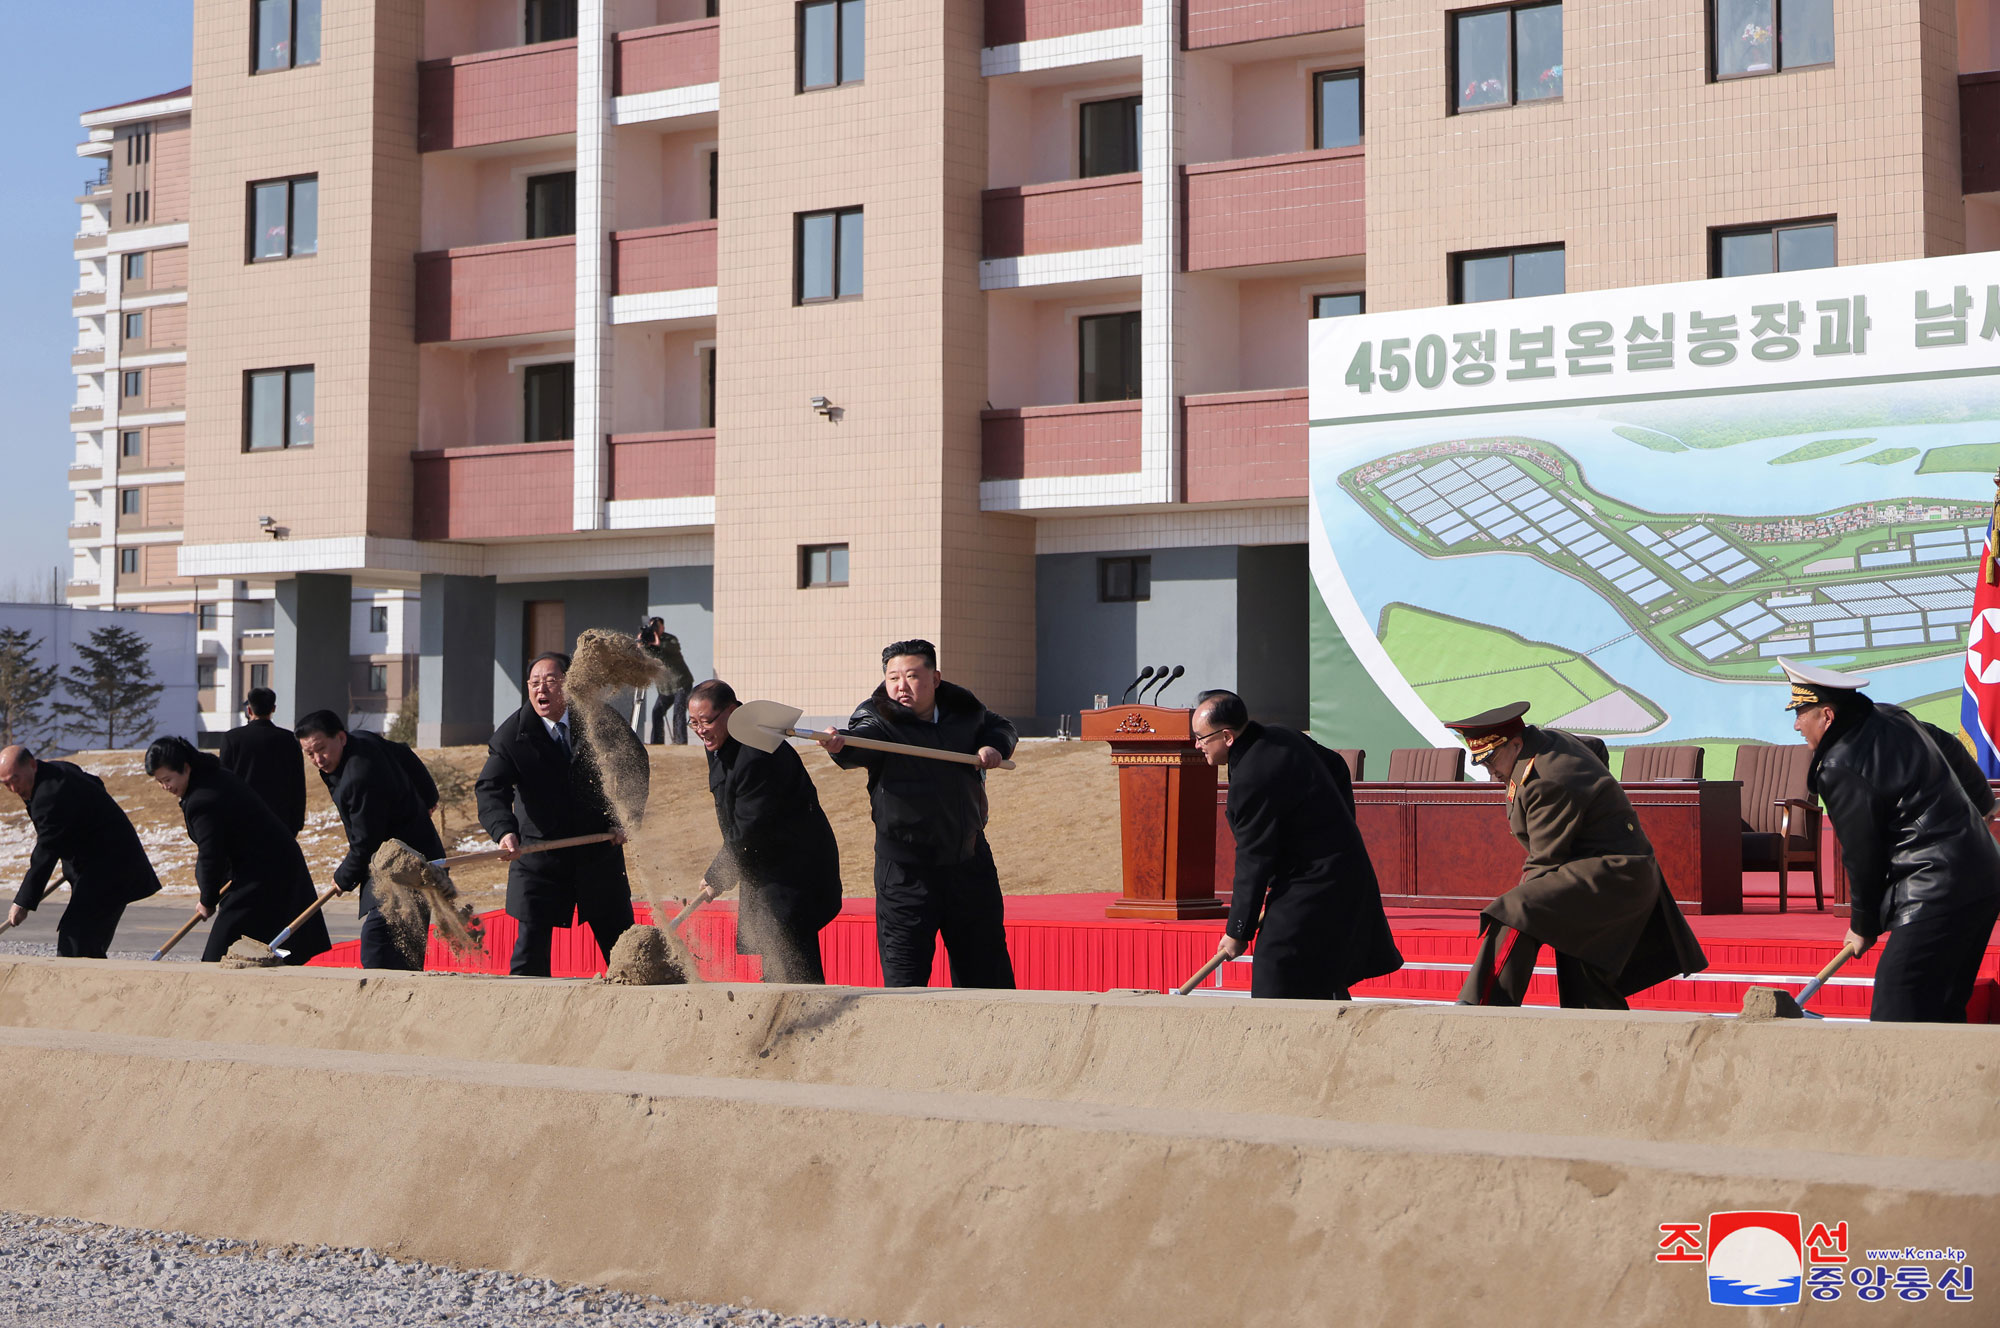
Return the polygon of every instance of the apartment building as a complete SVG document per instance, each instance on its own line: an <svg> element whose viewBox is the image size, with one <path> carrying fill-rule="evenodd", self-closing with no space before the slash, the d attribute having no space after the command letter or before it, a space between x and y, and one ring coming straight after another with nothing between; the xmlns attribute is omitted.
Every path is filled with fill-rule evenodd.
<svg viewBox="0 0 2000 1328"><path fill-rule="evenodd" d="M1150 665L1184 664L1192 686L1237 686L1270 718L1302 720L1313 625L1307 562L1307 328L1314 317L2000 247L2000 29L1986 0L1687 0L1456 6L1437 0L723 0L283 0L195 0L197 130L192 162L183 577L273 585L272 685L300 709L349 687L350 660L317 644L345 629L359 592L418 592L420 735L429 742L483 741L533 653L657 613L681 638L693 669L837 717L870 686L882 642L920 634L940 643L947 674L1044 730Z"/></svg>
<svg viewBox="0 0 2000 1328"><path fill-rule="evenodd" d="M192 176L192 88L182 90L83 113L79 158L98 167L79 197L80 222L73 246L80 277L72 300L78 334L71 358L78 390L71 417L75 451L68 477L74 505L69 531L73 565L66 600L81 607L193 614L196 628L193 668L199 732L211 739L236 723L247 690L269 685L273 664L272 585L237 578L196 579L178 569L184 506L189 291L189 195ZM393 720L415 675L416 599L415 592L362 590L353 608L346 710L353 722L375 728ZM267 226L256 246L273 244L268 206L249 221ZM253 495L239 491L236 502L254 506ZM291 245L310 244L309 237L292 236Z"/></svg>

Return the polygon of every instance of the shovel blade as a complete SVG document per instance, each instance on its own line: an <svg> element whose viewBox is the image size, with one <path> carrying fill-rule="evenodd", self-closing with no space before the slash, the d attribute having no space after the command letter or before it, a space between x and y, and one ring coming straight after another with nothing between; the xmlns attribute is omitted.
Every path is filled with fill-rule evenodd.
<svg viewBox="0 0 2000 1328"><path fill-rule="evenodd" d="M767 753L774 751L784 739L785 731L795 726L803 713L801 709L766 700L755 700L742 703L730 716L729 734L746 746Z"/></svg>

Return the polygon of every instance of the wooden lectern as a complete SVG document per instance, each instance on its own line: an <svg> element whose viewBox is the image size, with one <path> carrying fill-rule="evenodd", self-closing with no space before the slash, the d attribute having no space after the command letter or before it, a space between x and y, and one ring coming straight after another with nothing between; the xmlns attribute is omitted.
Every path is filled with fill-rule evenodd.
<svg viewBox="0 0 2000 1328"><path fill-rule="evenodd" d="M1109 742L1118 772L1122 831L1122 899L1107 909L1107 917L1164 920L1219 919L1229 911L1214 893L1216 776L1192 742L1192 710L1141 705L1082 711L1080 735L1083 740Z"/></svg>

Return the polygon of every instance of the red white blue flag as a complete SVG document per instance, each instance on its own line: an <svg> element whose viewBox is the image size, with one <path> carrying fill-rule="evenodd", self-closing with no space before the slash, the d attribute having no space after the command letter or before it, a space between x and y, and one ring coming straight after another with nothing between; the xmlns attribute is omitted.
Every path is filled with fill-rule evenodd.
<svg viewBox="0 0 2000 1328"><path fill-rule="evenodd" d="M2000 778L2000 546L1996 545L1996 523L2000 523L2000 492L1996 492L1996 506L1979 563L1966 657L1961 710L1961 726L1968 745L1989 779ZM1996 476L1996 489L2000 491L2000 476Z"/></svg>

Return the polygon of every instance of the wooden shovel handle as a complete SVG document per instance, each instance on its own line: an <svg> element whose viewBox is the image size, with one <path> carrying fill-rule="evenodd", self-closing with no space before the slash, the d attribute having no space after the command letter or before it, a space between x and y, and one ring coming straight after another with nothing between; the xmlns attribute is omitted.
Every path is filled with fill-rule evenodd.
<svg viewBox="0 0 2000 1328"><path fill-rule="evenodd" d="M66 877L58 877L44 889L41 899L37 901L37 905L47 900L58 888L69 883ZM0 933L3 933L14 925L11 920L0 920Z"/></svg>
<svg viewBox="0 0 2000 1328"><path fill-rule="evenodd" d="M185 938L203 918L198 909L151 957L152 961L159 961L181 941ZM219 897L226 894L234 883L234 879L224 884L219 893Z"/></svg>
<svg viewBox="0 0 2000 1328"><path fill-rule="evenodd" d="M1175 994L1180 995L1190 994L1198 985L1212 974L1225 960L1226 956L1219 951L1214 955L1183 984L1177 988Z"/></svg>
<svg viewBox="0 0 2000 1328"><path fill-rule="evenodd" d="M1801 1008L1816 995L1825 982L1839 970L1843 965L1859 953L1851 943L1846 943L1831 961L1804 987L1798 992L1794 1000Z"/></svg>
<svg viewBox="0 0 2000 1328"><path fill-rule="evenodd" d="M322 910L325 905L342 892L339 885L329 887L318 896L315 901L290 922L268 945L274 952L280 944L289 939L296 929Z"/></svg>
<svg viewBox="0 0 2000 1328"><path fill-rule="evenodd" d="M615 837L610 833L598 833L540 842L522 846L519 851L520 856L571 847L608 842ZM447 867L496 860L502 856L503 850L495 848L430 860L430 865Z"/></svg>
<svg viewBox="0 0 2000 1328"><path fill-rule="evenodd" d="M846 745L924 758L977 766L983 765L976 755L917 745L899 743L845 734L841 734ZM787 735L824 742L828 735L819 731L795 729L784 730ZM1011 770L1017 768L1011 759L1005 759L995 768Z"/></svg>

